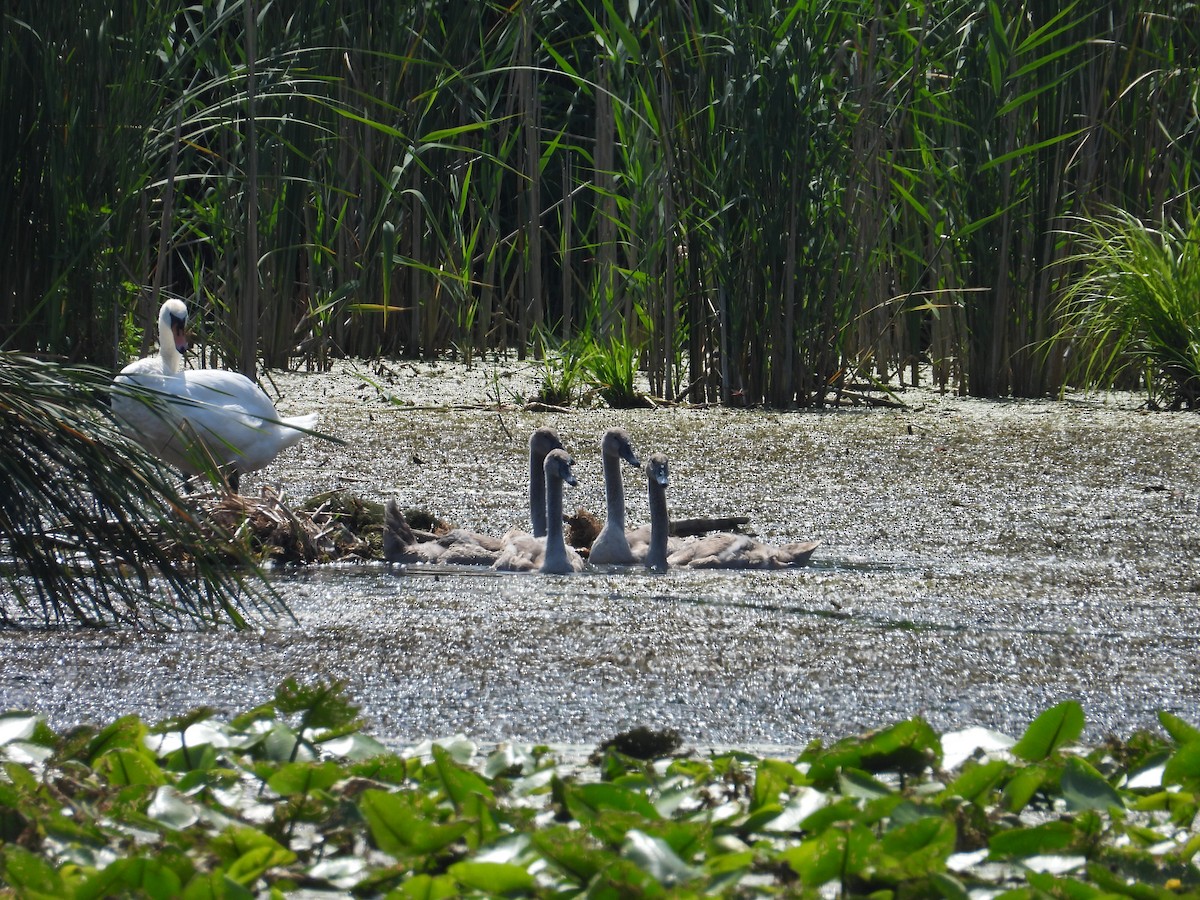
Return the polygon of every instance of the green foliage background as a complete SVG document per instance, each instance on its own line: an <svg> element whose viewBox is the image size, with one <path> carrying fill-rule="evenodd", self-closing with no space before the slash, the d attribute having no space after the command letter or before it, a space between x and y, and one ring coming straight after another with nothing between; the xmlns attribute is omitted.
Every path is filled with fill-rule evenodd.
<svg viewBox="0 0 1200 900"><path fill-rule="evenodd" d="M606 742L585 765L561 763L547 748L501 745L483 759L464 736L398 754L359 730L362 723L339 683L308 686L289 678L268 702L225 723L208 707L150 726L134 715L57 736L35 713L0 714L0 875L14 897L275 897L319 891L370 897L798 897L965 898L978 894L1025 900L1048 897L1163 898L1194 895L1200 883L1193 861L1200 842L1188 827L1196 815L1200 732L1171 713L1158 717L1166 738L1146 731L1092 750L1075 745L1085 724L1081 705L1068 700L1038 715L1018 742L986 732L986 751L964 731L940 736L920 717L825 746L817 740L792 759L762 758L740 751L628 756Z"/></svg>
<svg viewBox="0 0 1200 900"><path fill-rule="evenodd" d="M660 395L786 405L822 404L855 378L913 376L923 355L937 383L977 395L1036 395L1059 389L1067 375L1056 302L1080 265L1067 222L1114 208L1151 223L1183 218L1195 180L1200 15L1193 4L965 0L931 3L530 0L520 3L219 2L85 0L68 6L13 0L0 18L0 190L0 346L115 365L142 349L130 343L167 289L202 309L208 358L241 367L327 364L336 355L537 352L539 333L607 341L624 334Z"/></svg>

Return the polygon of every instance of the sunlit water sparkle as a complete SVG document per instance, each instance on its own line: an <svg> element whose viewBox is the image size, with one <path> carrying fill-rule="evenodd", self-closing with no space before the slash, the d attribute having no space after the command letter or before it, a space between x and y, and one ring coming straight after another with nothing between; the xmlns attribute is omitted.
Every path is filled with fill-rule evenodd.
<svg viewBox="0 0 1200 900"><path fill-rule="evenodd" d="M907 391L908 409L784 413L726 409L540 412L484 408L500 364L467 371L449 366L395 366L387 388L414 405L389 405L352 373L277 376L283 415L320 408L323 429L348 441L344 448L307 440L242 487L279 482L293 498L340 487L377 500L394 497L469 527L496 533L526 522L524 442L533 426L554 424L577 459L578 487L567 492L566 507L603 508L597 436L612 423L627 427L641 456L660 449L671 457L673 515L746 515L764 540L822 539L811 568L784 572L594 572L572 578L387 569L384 565L332 566L275 575L275 584L296 615L247 632L33 630L1 633L0 707L42 710L57 728L134 712L151 721L206 704L229 716L267 700L283 677L344 679L376 735L399 742L462 732L483 743L510 740L589 745L636 725L676 728L690 744L799 746L922 714L940 731L977 725L1017 735L1038 712L1066 698L1082 701L1091 738L1153 726L1158 709L1200 722L1200 617L1200 416L1139 412L1134 397L993 403ZM645 484L629 469L625 480L631 525L646 521ZM505 385L515 391L532 376L512 362Z"/></svg>

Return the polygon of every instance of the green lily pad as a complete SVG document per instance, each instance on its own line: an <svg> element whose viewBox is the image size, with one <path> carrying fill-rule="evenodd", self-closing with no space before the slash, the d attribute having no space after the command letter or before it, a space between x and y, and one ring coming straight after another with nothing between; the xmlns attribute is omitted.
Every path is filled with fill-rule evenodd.
<svg viewBox="0 0 1200 900"><path fill-rule="evenodd" d="M1037 762L1045 759L1065 745L1076 740L1082 733L1085 722L1081 705L1075 701L1065 701L1040 714L1030 725L1023 736L1012 749L1013 755L1030 762Z"/></svg>

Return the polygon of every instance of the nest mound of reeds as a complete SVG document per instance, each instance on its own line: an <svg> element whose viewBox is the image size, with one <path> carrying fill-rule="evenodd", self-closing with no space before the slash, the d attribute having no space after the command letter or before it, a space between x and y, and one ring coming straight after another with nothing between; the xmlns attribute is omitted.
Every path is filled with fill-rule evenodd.
<svg viewBox="0 0 1200 900"><path fill-rule="evenodd" d="M213 555L233 561L249 556L262 563L275 565L375 561L383 559L384 504L358 497L345 490L321 493L294 505L271 486L264 486L258 498L229 492L209 492L190 496L198 526L204 530ZM585 554L604 524L598 516L581 507L564 518L567 543ZM749 520L745 516L680 520L671 523L672 534L680 536L697 535L716 530L739 531ZM420 508L404 509L404 516L418 540L433 540L456 527Z"/></svg>
<svg viewBox="0 0 1200 900"><path fill-rule="evenodd" d="M383 506L339 490L321 494L293 506L276 490L268 486L263 488L259 498L224 492L213 492L191 496L201 526L210 530L214 548L231 541L263 563L296 564L373 560L382 558L381 545Z"/></svg>

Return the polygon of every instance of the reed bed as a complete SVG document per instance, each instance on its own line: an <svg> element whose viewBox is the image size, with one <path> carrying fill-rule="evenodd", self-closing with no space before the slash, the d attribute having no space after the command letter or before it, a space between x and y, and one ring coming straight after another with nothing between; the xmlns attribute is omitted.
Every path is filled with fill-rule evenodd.
<svg viewBox="0 0 1200 900"><path fill-rule="evenodd" d="M0 212L0 346L115 366L140 350L141 332L164 291L182 295L202 314L207 361L242 368L328 365L335 356L540 354L547 337L629 347L657 395L674 399L796 406L829 404L851 387L913 381L927 368L940 387L983 396L1051 394L1072 377L1059 302L1086 265L1071 222L1115 209L1147 223L1189 218L1195 184L1200 17L1190 4L972 0L946 3L574 2L376 4L303 0L289 5L85 0L69 9L17 0L2 13L0 177L8 201Z"/></svg>

